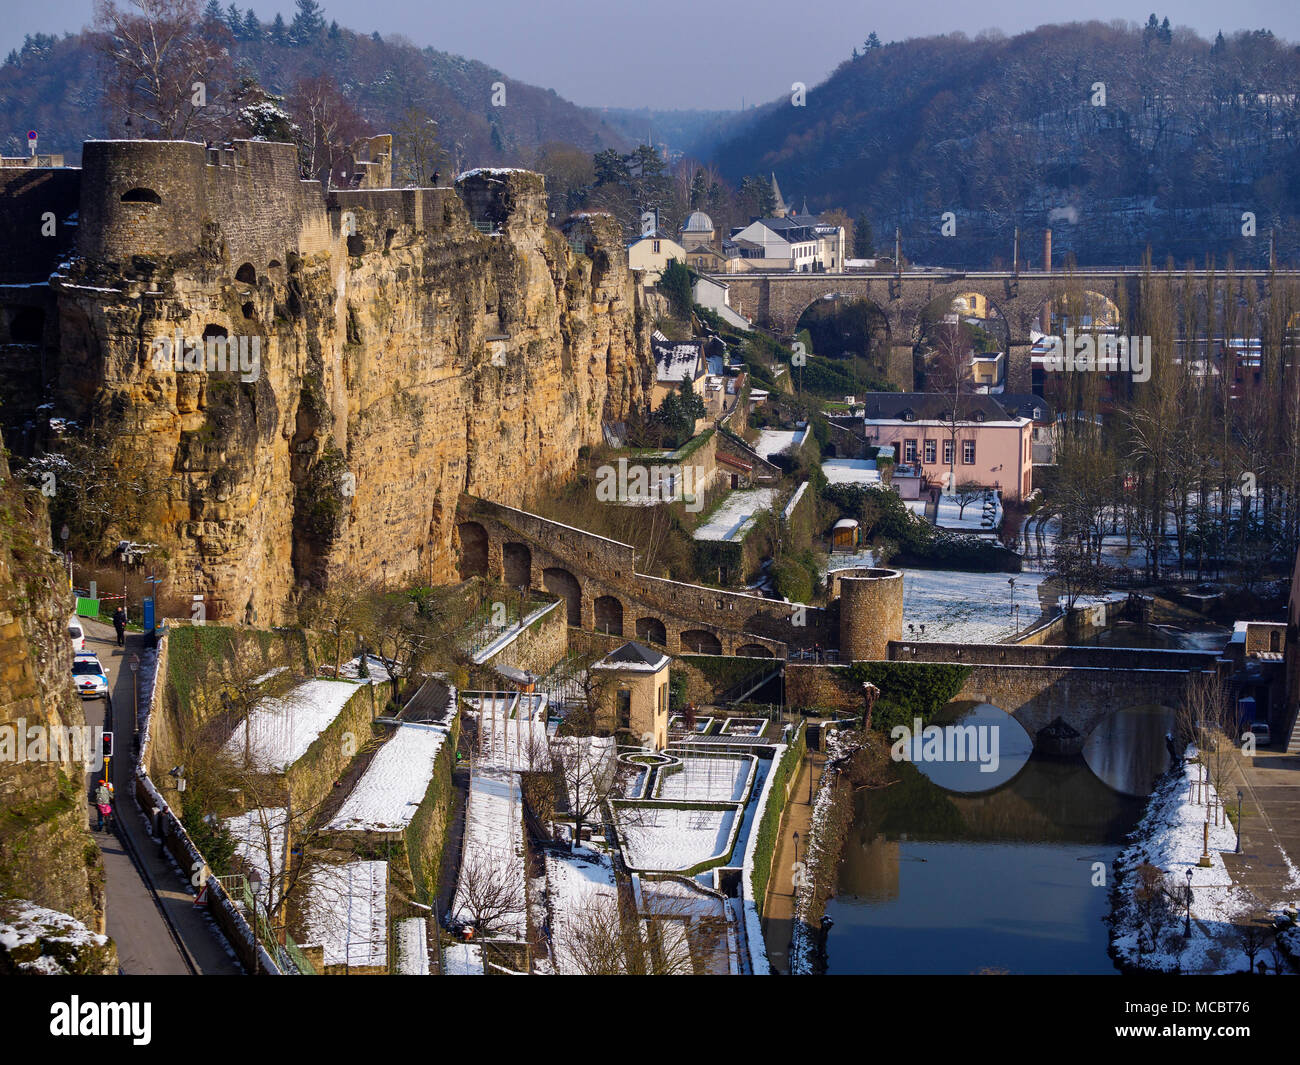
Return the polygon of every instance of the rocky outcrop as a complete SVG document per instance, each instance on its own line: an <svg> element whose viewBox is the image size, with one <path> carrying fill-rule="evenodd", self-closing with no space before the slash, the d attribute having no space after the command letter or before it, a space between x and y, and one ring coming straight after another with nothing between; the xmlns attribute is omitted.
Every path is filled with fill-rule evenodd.
<svg viewBox="0 0 1300 1065"><path fill-rule="evenodd" d="M72 757L82 749L71 744L72 729L78 730L77 742L84 742L85 715L71 678L72 653L66 625L73 606L62 561L51 551L48 520L41 496L14 482L0 441L0 895L21 898L67 914L102 934L104 926L103 868L100 853L89 832L84 762Z"/></svg>
<svg viewBox="0 0 1300 1065"><path fill-rule="evenodd" d="M603 419L619 419L645 399L650 368L647 331L616 223L603 217L586 220L581 254L548 222L542 177L525 171L474 171L459 179L457 188L321 192L319 184L298 181L291 146L242 141L229 151L176 142L87 143L77 258L51 280L58 304L57 413L109 430L117 462L138 478L132 490L150 503L138 527L111 529L106 544L119 536L153 540L166 552L173 595L205 594L210 618L266 623L281 620L294 593L347 573L442 582L455 579L455 509L462 491L518 505L531 485L572 472L580 446L599 443ZM258 341L257 370L187 369L157 364L158 339L179 337Z"/></svg>

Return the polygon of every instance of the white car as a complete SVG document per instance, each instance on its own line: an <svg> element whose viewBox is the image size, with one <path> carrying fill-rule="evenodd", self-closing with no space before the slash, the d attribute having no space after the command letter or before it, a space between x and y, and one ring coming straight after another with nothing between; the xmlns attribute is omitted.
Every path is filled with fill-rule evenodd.
<svg viewBox="0 0 1300 1065"><path fill-rule="evenodd" d="M79 654L85 652L85 635L83 626L78 617L74 616L69 619L68 626L68 631L72 644L74 654Z"/></svg>
<svg viewBox="0 0 1300 1065"><path fill-rule="evenodd" d="M108 694L108 680L96 655L92 653L75 655L72 670L75 686L79 694L84 698L102 698Z"/></svg>
<svg viewBox="0 0 1300 1065"><path fill-rule="evenodd" d="M1256 722L1250 725L1250 730L1254 737L1257 747L1268 747L1271 743L1271 731L1269 725L1263 722Z"/></svg>

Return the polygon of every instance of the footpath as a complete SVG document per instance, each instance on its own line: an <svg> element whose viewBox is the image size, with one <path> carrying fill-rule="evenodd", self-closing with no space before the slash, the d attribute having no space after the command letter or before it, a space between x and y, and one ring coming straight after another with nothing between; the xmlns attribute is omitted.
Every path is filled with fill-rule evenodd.
<svg viewBox="0 0 1300 1065"><path fill-rule="evenodd" d="M785 810L778 844L774 855L765 903L763 924L769 959L773 972L789 973L789 949L793 933L795 896L794 875L797 860L803 860L812 810L812 801L816 796L826 759L824 751L809 751L801 763L800 771Z"/></svg>

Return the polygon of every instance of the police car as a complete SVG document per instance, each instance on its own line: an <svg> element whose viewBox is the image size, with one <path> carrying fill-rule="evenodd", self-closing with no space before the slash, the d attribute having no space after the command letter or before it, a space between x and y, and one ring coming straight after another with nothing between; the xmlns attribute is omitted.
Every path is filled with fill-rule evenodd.
<svg viewBox="0 0 1300 1065"><path fill-rule="evenodd" d="M84 698L104 698L108 692L108 682L100 662L94 653L75 654L72 669L74 683L80 695Z"/></svg>

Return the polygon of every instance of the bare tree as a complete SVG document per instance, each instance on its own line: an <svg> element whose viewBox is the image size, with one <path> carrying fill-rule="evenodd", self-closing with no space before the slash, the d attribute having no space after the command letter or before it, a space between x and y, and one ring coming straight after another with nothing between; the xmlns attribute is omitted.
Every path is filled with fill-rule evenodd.
<svg viewBox="0 0 1300 1065"><path fill-rule="evenodd" d="M230 76L229 33L221 22L204 20L197 0L129 0L129 7L120 7L115 0L96 0L95 21L100 47L109 66L105 103L111 114L111 124L135 131L137 136L164 139L184 139L189 136L216 136L227 119L225 88Z"/></svg>
<svg viewBox="0 0 1300 1065"><path fill-rule="evenodd" d="M983 499L988 490L986 486L979 482L968 479L959 482L956 486L954 497L959 506L959 519L964 517L964 511L968 505Z"/></svg>
<svg viewBox="0 0 1300 1065"><path fill-rule="evenodd" d="M526 904L523 882L519 877L502 873L502 863L514 860L510 857L481 846L466 850L459 870L456 897L461 912L466 913L479 933L486 934L505 926L507 919L524 912Z"/></svg>
<svg viewBox="0 0 1300 1065"><path fill-rule="evenodd" d="M352 146L370 133L370 126L329 75L322 75L298 80L286 101L287 107L300 131L299 150L300 168L304 177L328 183L335 169Z"/></svg>
<svg viewBox="0 0 1300 1065"><path fill-rule="evenodd" d="M552 753L560 774L567 810L574 820L572 848L576 848L580 843L582 827L602 810L616 780L613 737L579 736L555 737L552 743Z"/></svg>

